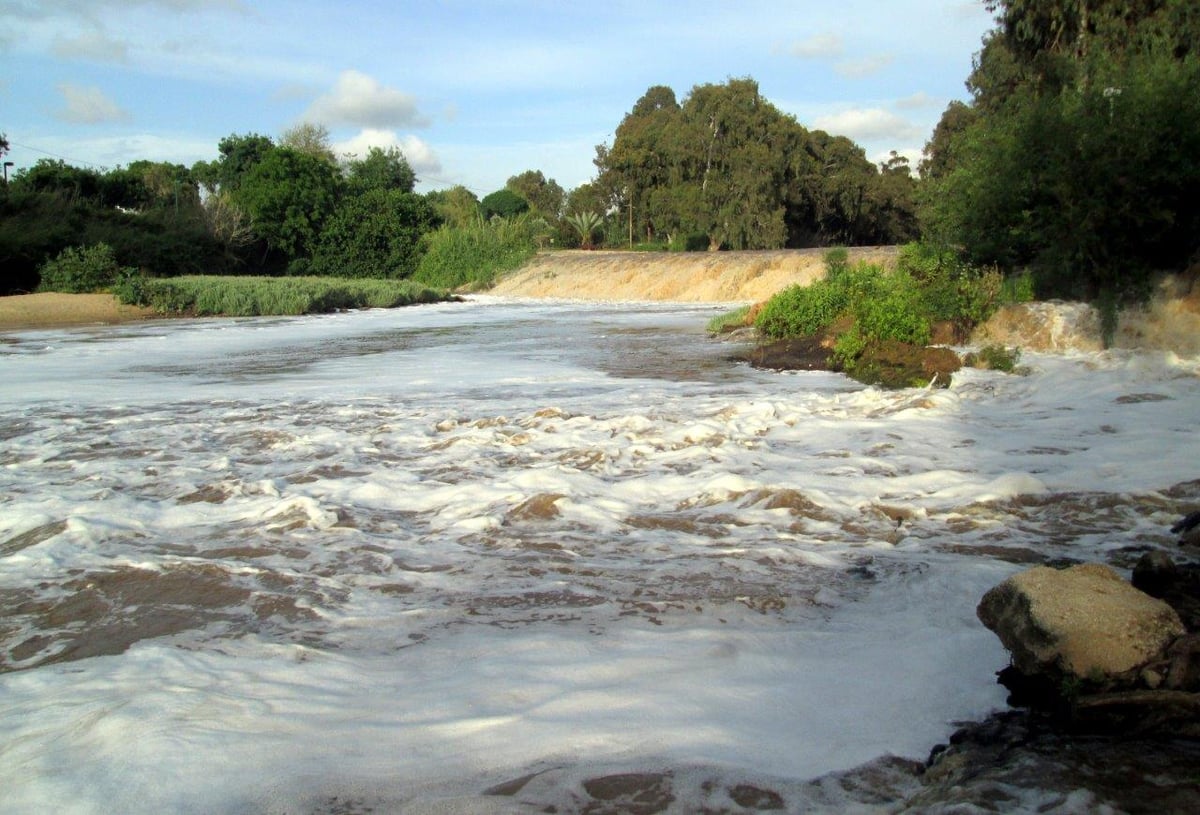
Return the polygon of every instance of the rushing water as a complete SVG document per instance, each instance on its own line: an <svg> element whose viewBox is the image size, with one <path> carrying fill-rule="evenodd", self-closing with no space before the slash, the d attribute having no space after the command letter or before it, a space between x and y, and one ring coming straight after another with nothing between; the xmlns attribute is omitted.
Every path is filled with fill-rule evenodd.
<svg viewBox="0 0 1200 815"><path fill-rule="evenodd" d="M560 304L481 298L470 302L306 318L155 322L122 327L9 334L0 349L0 812L160 812L573 811L592 777L674 779L673 811L743 806L776 789L786 809L802 806L806 780L889 754L921 758L955 726L1004 705L994 675L1007 657L973 613L983 591L1026 563L1077 558L1127 565L1147 548L1174 548L1166 527L1200 499L1195 419L1200 413L1200 362L1156 354L1027 355L1025 376L964 370L947 391L877 391L828 373L766 373L729 360L734 348L704 336L708 307ZM553 772L558 787L515 784L501 782Z"/></svg>

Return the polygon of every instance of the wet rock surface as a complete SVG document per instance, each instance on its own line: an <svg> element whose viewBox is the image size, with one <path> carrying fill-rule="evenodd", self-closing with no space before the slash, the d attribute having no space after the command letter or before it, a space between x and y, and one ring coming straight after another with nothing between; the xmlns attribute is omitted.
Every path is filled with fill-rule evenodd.
<svg viewBox="0 0 1200 815"><path fill-rule="evenodd" d="M921 776L922 788L895 811L904 812L1067 812L1180 813L1200 811L1200 784L1196 773L1200 762L1200 740L1185 738L1134 738L1123 736L1072 733L1063 729L1060 722L1049 715L1009 710L958 730L945 747L936 748Z"/></svg>

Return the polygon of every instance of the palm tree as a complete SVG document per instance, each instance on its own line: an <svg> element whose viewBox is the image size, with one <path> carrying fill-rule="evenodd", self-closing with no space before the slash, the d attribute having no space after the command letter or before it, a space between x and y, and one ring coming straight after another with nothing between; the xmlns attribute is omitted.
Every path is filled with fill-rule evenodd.
<svg viewBox="0 0 1200 815"><path fill-rule="evenodd" d="M580 213L568 214L565 219L581 236L581 248L585 250L593 249L592 234L603 222L603 218L591 210Z"/></svg>

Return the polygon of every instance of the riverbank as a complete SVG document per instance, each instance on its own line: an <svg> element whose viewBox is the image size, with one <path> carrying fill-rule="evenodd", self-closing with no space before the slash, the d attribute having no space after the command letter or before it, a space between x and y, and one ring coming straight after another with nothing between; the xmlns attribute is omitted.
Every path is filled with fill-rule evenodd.
<svg viewBox="0 0 1200 815"><path fill-rule="evenodd" d="M69 294L53 292L0 297L0 332L17 330L81 326L88 325L109 325L160 317L153 309L122 304L113 294Z"/></svg>
<svg viewBox="0 0 1200 815"><path fill-rule="evenodd" d="M619 251L566 251L542 252L520 269L502 277L489 293L507 296L597 301L758 302L793 284L808 284L824 276L826 248L806 249L727 252L663 253ZM895 263L899 246L849 248L850 263L865 261L889 266Z"/></svg>

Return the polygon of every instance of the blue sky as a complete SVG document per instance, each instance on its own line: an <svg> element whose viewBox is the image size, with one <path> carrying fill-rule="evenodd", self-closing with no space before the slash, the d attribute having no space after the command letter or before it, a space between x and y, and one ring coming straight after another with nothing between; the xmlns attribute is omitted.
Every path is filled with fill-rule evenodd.
<svg viewBox="0 0 1200 815"><path fill-rule="evenodd" d="M276 136L303 120L328 126L338 151L362 153L371 145L401 147L420 178L419 191L463 184L483 196L523 170L539 169L568 190L593 178L595 145L607 141L638 98L652 85L669 85L682 100L694 85L751 76L765 97L806 126L851 137L876 161L893 149L916 158L949 100L967 98L964 82L992 20L981 2L969 0L774 0L567 3L544 0L345 0L336 3L301 0L0 0L0 131L8 133L14 172L46 156L74 164L110 168L142 158L183 163L215 159L217 141L233 132Z"/></svg>

